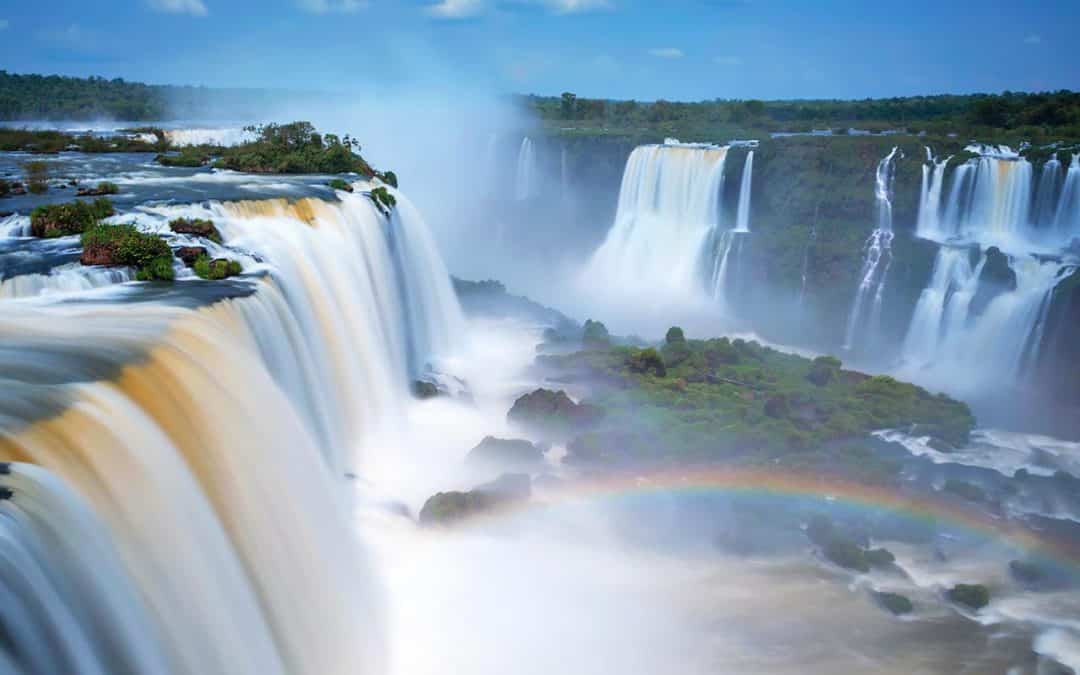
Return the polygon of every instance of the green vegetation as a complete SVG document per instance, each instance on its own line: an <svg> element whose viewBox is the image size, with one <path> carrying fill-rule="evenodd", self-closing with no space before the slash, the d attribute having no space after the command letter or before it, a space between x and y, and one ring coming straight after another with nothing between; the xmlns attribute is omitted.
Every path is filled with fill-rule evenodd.
<svg viewBox="0 0 1080 675"><path fill-rule="evenodd" d="M155 157L155 161L163 166L171 167L194 168L198 168L210 164L214 158L206 148L184 148L175 154L167 154L163 153L159 154Z"/></svg>
<svg viewBox="0 0 1080 675"><path fill-rule="evenodd" d="M874 599L884 608L895 615L902 615L910 613L914 608L912 602L905 596L899 594L888 592L873 592Z"/></svg>
<svg viewBox="0 0 1080 675"><path fill-rule="evenodd" d="M206 219L190 218L178 218L172 220L169 224L170 228L174 233L191 235L206 238L218 244L222 244L222 239L220 233L212 221Z"/></svg>
<svg viewBox="0 0 1080 675"><path fill-rule="evenodd" d="M974 610L978 610L986 606L990 601L990 593L986 586L980 585L958 584L947 592L947 596L949 600L958 604L964 605Z"/></svg>
<svg viewBox="0 0 1080 675"><path fill-rule="evenodd" d="M221 280L229 277L238 275L242 273L242 266L238 261L221 258L211 259L208 256L204 255L196 259L192 267L196 275L203 279L212 280Z"/></svg>
<svg viewBox="0 0 1080 675"><path fill-rule="evenodd" d="M398 188L398 179L395 172L391 171L384 171L376 174L381 180L392 187L396 189Z"/></svg>
<svg viewBox="0 0 1080 675"><path fill-rule="evenodd" d="M90 135L74 135L54 130L36 130L0 128L0 151L23 151L44 154L53 154L67 150L95 153L130 152L154 152L164 147L164 140L159 140L153 144L142 140L123 136L101 137Z"/></svg>
<svg viewBox="0 0 1080 675"><path fill-rule="evenodd" d="M375 172L360 155L360 143L347 135L342 138L332 134L319 134L310 122L299 121L287 124L271 124L247 127L246 130L255 134L255 140L237 146L220 149L219 157L214 163L214 167L252 173L296 174L313 173L337 174L356 173L370 177L374 176Z"/></svg>
<svg viewBox="0 0 1080 675"><path fill-rule="evenodd" d="M593 347L571 355L542 355L538 360L567 380L592 382L590 402L607 413L580 447L611 456L600 447L606 444L624 461L668 459L686 461L720 460L759 463L783 462L790 467L827 469L853 473L867 480L889 480L896 465L874 457L862 442L872 430L919 425L923 432L963 446L975 422L967 405L886 376L870 376L842 369L837 359L811 360L738 339L679 340L679 331L672 331L661 349L618 346Z"/></svg>
<svg viewBox="0 0 1080 675"><path fill-rule="evenodd" d="M166 242L159 236L141 232L132 224L113 225L107 224L94 224L82 234L81 241L83 248L82 263L88 265L124 265L136 268L138 280L171 280L175 277L172 265L172 251Z"/></svg>
<svg viewBox="0 0 1080 675"><path fill-rule="evenodd" d="M24 163L23 168L24 169L27 188L31 194L42 194L48 191L49 185L49 163L41 161L33 161Z"/></svg>
<svg viewBox="0 0 1080 675"><path fill-rule="evenodd" d="M335 178L328 181L328 186L335 190L339 190L351 193L354 191L352 184L340 178Z"/></svg>
<svg viewBox="0 0 1080 675"><path fill-rule="evenodd" d="M624 135L662 134L701 138L760 138L771 132L808 132L813 129L832 129L844 134L850 126L876 132L895 129L939 135L950 133L988 138L1006 133L1040 139L1048 135L1080 139L1080 93L1064 91L1053 92L925 96L854 100L716 100L696 102L676 102L660 100L654 102L622 101L581 98L567 91L560 97L525 96L521 100L523 105L562 134L593 133Z"/></svg>
<svg viewBox="0 0 1080 675"><path fill-rule="evenodd" d="M601 349L605 349L610 346L611 341L609 332L604 324L598 321L587 319L583 327L582 342L585 347L591 349L596 348Z"/></svg>
<svg viewBox="0 0 1080 675"><path fill-rule="evenodd" d="M94 225L101 219L112 216L115 212L109 199L101 198L92 202L80 201L40 206L34 209L31 214L31 235L37 237L49 238L81 234Z"/></svg>
<svg viewBox="0 0 1080 675"><path fill-rule="evenodd" d="M119 186L111 182L103 181L98 183L96 187L90 188L79 188L77 192L77 196L97 196L114 195L119 193Z"/></svg>
<svg viewBox="0 0 1080 675"><path fill-rule="evenodd" d="M369 191L369 196L378 209L382 212L387 215L391 212L396 205L396 198L384 187L377 187Z"/></svg>

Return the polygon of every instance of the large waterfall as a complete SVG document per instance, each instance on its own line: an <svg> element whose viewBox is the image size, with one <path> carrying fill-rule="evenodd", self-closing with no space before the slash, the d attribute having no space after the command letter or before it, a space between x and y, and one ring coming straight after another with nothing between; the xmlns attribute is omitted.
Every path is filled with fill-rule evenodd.
<svg viewBox="0 0 1080 675"><path fill-rule="evenodd" d="M748 156L742 182L746 192L740 194L736 227L721 225L721 201L727 146L685 144L669 140L663 144L637 147L628 159L622 182L615 221L605 240L594 254L587 269L587 279L600 279L622 290L683 297L693 297L711 293L720 298L738 233L749 230L749 193L752 153Z"/></svg>
<svg viewBox="0 0 1080 675"><path fill-rule="evenodd" d="M453 352L463 323L448 275L417 212L400 192L396 212L386 218L365 195L340 193L340 204L316 199L152 207L133 214L141 227L166 229L166 221L179 215L213 217L230 251L244 259L249 275L220 283L180 279L173 285L119 283L80 295L44 295L4 301L0 320L0 458L15 463L0 480L10 499L0 502L1 558L11 574L0 575L7 600L0 606L0 624L8 638L0 648L1 671L37 673L377 673L383 659L379 595L349 521L346 482L357 469L366 439L380 421L391 420L407 394L409 377Z"/></svg>
<svg viewBox="0 0 1080 675"><path fill-rule="evenodd" d="M1080 206L1075 196L1080 185L1080 158L1074 155L1064 176L1059 159L1053 156L1037 172L1031 162L1005 149L988 149L975 146L968 149L984 153L979 157L954 167L948 177L945 169L948 159L925 165L917 235L940 243L931 280L920 296L902 350L904 368L912 374L931 379L946 389L961 381L976 391L987 383L1020 381L1037 358L1052 290L1078 263L1076 241L1080 234Z"/></svg>
<svg viewBox="0 0 1080 675"><path fill-rule="evenodd" d="M892 204L895 160L900 148L896 147L878 164L875 176L875 198L878 214L878 223L865 244L866 252L854 301L849 314L845 337L844 348L849 350L874 339L879 329L886 283L892 260L893 223ZM870 310L867 317L867 304Z"/></svg>

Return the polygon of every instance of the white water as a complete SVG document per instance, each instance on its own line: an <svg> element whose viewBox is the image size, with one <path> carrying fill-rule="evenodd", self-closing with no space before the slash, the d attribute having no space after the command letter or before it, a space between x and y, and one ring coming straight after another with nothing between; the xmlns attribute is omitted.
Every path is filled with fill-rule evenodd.
<svg viewBox="0 0 1080 675"><path fill-rule="evenodd" d="M10 299L51 295L77 293L132 280L135 276L130 268L85 267L77 263L52 269L46 274L31 274L21 275L0 281L0 301Z"/></svg>
<svg viewBox="0 0 1080 675"><path fill-rule="evenodd" d="M896 147L878 164L875 177L875 197L878 213L878 223L865 244L866 253L854 301L848 319L844 345L845 350L855 349L857 341L862 346L875 339L879 330L885 287L892 260L891 246L894 235L892 227L892 192L895 167L894 160L900 148ZM865 316L868 303L870 307L869 317Z"/></svg>
<svg viewBox="0 0 1080 675"><path fill-rule="evenodd" d="M516 200L521 201L527 200L536 195L536 159L533 141L529 137L525 137L520 145L516 166L514 196Z"/></svg>
<svg viewBox="0 0 1080 675"><path fill-rule="evenodd" d="M104 593L133 613L54 629L62 642L43 658L63 659L66 652L83 654L76 667L42 668L34 672L231 673L376 673L386 661L382 601L347 516L349 474L359 462L367 439L404 408L411 369L448 358L461 334L461 317L446 272L416 211L399 192L397 213L389 221L360 193L335 204L311 200L146 208L138 222L148 229L178 215L212 215L229 246L259 254L265 265L245 257L250 272L267 271L253 295L194 310L152 301L118 303L115 298L84 295L82 302L62 304L28 299L6 302L0 313L0 371L5 379L0 398L0 457L34 462L69 484L100 521L116 551L78 548L88 580L65 588L53 608L56 617L79 616ZM103 670L81 644L80 632L99 626L117 656ZM90 528L65 526L62 539L75 548ZM112 554L123 571L109 577ZM125 287L133 301L143 285ZM28 505L18 493L13 505Z"/></svg>
<svg viewBox="0 0 1080 675"><path fill-rule="evenodd" d="M594 254L583 277L628 292L646 292L649 296L698 297L704 293L713 259L709 249L719 225L724 163L727 153L727 147L692 145L670 143L637 147L628 159L622 182L615 221L605 240Z"/></svg>
<svg viewBox="0 0 1080 675"><path fill-rule="evenodd" d="M1074 156L1070 169L1074 175L1062 177L1060 163L1056 158L1046 161L1036 182L1033 166L1008 148L974 148L988 153L953 169L947 198L941 202L946 177L944 161L924 168L918 235L941 243L932 277L920 296L901 351L903 362L900 373L954 393L977 395L996 383L998 388L1021 381L1039 357L1046 315L1054 287L1078 263L1074 253L1067 249L1080 231L1075 219L1073 197L1080 183L1080 160ZM970 313L970 302L978 291L987 249L993 245L1003 251L1017 280L1016 290L1002 289L980 316ZM978 251L977 264L971 265L972 249Z"/></svg>
<svg viewBox="0 0 1080 675"><path fill-rule="evenodd" d="M186 129L173 129L165 130L165 134L168 141L173 147L183 147L204 145L225 146L236 146L253 140L254 134L242 128L188 128Z"/></svg>
<svg viewBox="0 0 1080 675"><path fill-rule="evenodd" d="M752 178L754 151L752 150L747 154L742 175L737 207L735 231L742 233L749 232L751 205Z"/></svg>

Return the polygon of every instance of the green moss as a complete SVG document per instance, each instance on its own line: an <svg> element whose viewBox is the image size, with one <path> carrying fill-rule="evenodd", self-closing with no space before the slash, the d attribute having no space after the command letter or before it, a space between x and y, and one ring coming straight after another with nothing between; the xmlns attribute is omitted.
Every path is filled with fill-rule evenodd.
<svg viewBox="0 0 1080 675"><path fill-rule="evenodd" d="M211 259L207 256L200 256L194 263L192 268L196 275L203 279L212 280L222 280L242 273L242 266L238 261L221 258L215 259Z"/></svg>
<svg viewBox="0 0 1080 675"><path fill-rule="evenodd" d="M81 234L102 219L115 214L112 204L108 199L102 198L92 202L80 201L40 206L34 209L31 214L31 232L33 236L48 238Z"/></svg>
<svg viewBox="0 0 1080 675"><path fill-rule="evenodd" d="M990 601L990 593L987 587L980 585L958 584L947 592L947 596L949 600L958 604L964 605L974 610L978 610L986 606Z"/></svg>

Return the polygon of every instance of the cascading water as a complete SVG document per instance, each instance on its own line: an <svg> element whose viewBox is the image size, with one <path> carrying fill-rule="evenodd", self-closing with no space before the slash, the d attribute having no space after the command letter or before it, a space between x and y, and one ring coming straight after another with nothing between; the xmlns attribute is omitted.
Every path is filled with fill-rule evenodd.
<svg viewBox="0 0 1080 675"><path fill-rule="evenodd" d="M1037 358L1053 288L1078 264L1075 251L1068 250L1080 229L1073 219L1077 206L1070 203L1070 184L1074 192L1080 183L1080 166L1063 180L1060 161L1054 156L1043 165L1037 181L1032 163L1007 148L970 147L985 154L954 168L946 202L935 206L934 185L944 185L945 175L938 180L936 163L933 178L927 181L928 167L924 167L923 205L917 235L941 243L930 282L920 296L902 348L903 371L955 393L958 382L978 393L986 384L1021 381ZM1000 261L996 274L984 275L992 246L1007 266L1008 279L1003 283ZM990 297L989 303L975 311L971 301L981 293Z"/></svg>
<svg viewBox="0 0 1080 675"><path fill-rule="evenodd" d="M892 192L896 157L900 148L896 147L878 164L875 179L875 196L878 212L878 223L865 245L866 253L855 298L848 319L844 347L847 351L855 348L857 341L865 343L873 339L879 328L885 287L892 260L891 246L894 235L892 227ZM871 308L869 317L864 316L868 302Z"/></svg>
<svg viewBox="0 0 1080 675"><path fill-rule="evenodd" d="M137 216L140 227L167 229L167 220L180 215L212 216L231 250L243 251L250 275L225 282L179 281L167 292L153 285L129 284L106 296L87 295L74 302L27 298L6 302L0 315L0 458L21 463L0 483L13 492L0 507L4 532L4 559L22 569L23 587L40 592L35 605L7 603L0 610L3 632L20 639L0 645L0 662L29 673L377 673L383 660L378 595L350 525L345 487L368 434L406 398L412 369L451 355L461 330L461 312L423 222L404 196L397 192L397 213L388 219L363 194L345 195L341 204L312 200L145 207ZM50 645L48 653L29 653L23 644ZM45 546L72 554L42 555Z"/></svg>
<svg viewBox="0 0 1080 675"><path fill-rule="evenodd" d="M951 156L941 160L935 160L929 147L927 147L927 162L922 167L922 185L916 232L917 236L925 238L940 238L941 199L946 169Z"/></svg>
<svg viewBox="0 0 1080 675"><path fill-rule="evenodd" d="M1065 245L1072 245L1080 235L1080 154L1074 154L1071 159L1055 214L1054 225L1054 235L1060 238Z"/></svg>
<svg viewBox="0 0 1080 675"><path fill-rule="evenodd" d="M747 155L742 174L736 216L736 221L735 232L746 233L750 231L749 227L751 208L752 178L754 151L750 150Z"/></svg>
<svg viewBox="0 0 1080 675"><path fill-rule="evenodd" d="M679 144L676 140L662 144L637 147L629 157L623 177L615 223L589 263L586 277L603 281L623 290L634 289L651 292L664 291L677 295L698 296L704 289L703 265L712 263L708 256L718 224L724 164L728 149L720 146Z"/></svg>
<svg viewBox="0 0 1080 675"><path fill-rule="evenodd" d="M519 151L516 167L514 196L517 201L526 201L533 196L535 188L534 184L536 171L536 161L533 140L526 136L522 141Z"/></svg>

